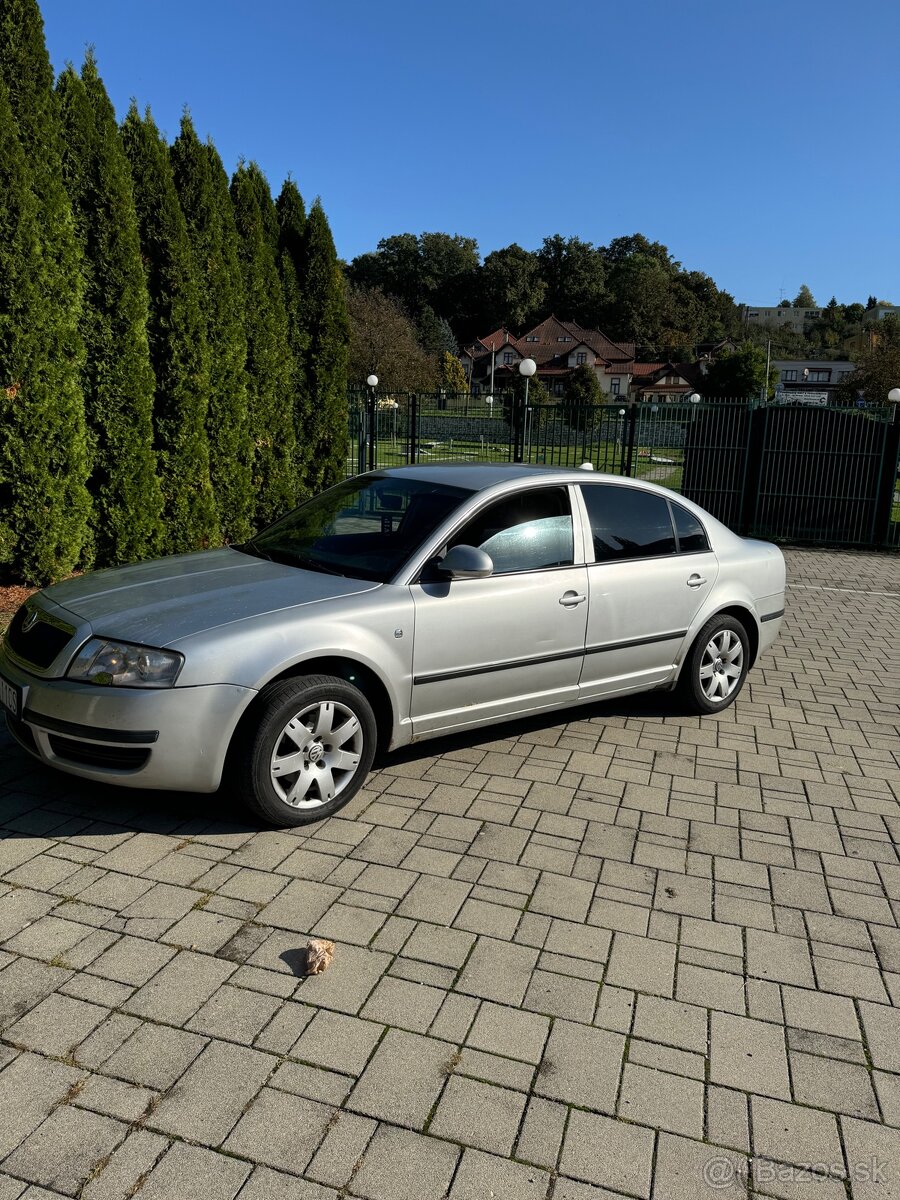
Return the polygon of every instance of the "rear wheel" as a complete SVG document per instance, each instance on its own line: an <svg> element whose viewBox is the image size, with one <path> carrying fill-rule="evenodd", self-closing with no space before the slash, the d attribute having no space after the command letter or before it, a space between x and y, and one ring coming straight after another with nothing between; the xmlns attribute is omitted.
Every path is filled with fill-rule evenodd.
<svg viewBox="0 0 900 1200"><path fill-rule="evenodd" d="M750 645L745 626L734 617L723 615L712 618L699 633L684 664L679 682L679 692L686 705L693 711L705 714L722 711L735 701L744 684L749 667Z"/></svg>
<svg viewBox="0 0 900 1200"><path fill-rule="evenodd" d="M267 822L278 827L298 826L322 820L340 810L358 792L372 765L378 733L371 705L360 690L341 678L329 676L309 676L280 682L264 692L255 728L248 736L240 754L240 788L242 800Z"/></svg>

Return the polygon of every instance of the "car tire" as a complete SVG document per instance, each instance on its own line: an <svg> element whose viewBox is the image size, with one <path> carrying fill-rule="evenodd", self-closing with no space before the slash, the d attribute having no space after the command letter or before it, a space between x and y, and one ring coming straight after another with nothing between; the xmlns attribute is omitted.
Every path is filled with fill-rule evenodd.
<svg viewBox="0 0 900 1200"><path fill-rule="evenodd" d="M359 689L341 678L324 675L312 675L278 682L263 690L253 723L238 754L238 783L241 800L269 825L282 828L295 827L323 820L343 808L359 790L370 770L377 744L377 725L370 703Z"/></svg>
<svg viewBox="0 0 900 1200"><path fill-rule="evenodd" d="M736 699L743 687L750 664L750 642L745 626L731 615L721 615L710 618L697 636L685 660L679 680L678 691L685 706L692 712L703 714L717 713L729 707Z"/></svg>

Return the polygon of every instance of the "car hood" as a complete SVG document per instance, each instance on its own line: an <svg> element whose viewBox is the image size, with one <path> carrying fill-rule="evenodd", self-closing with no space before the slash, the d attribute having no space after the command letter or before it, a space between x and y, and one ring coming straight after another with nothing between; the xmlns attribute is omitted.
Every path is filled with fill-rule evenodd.
<svg viewBox="0 0 900 1200"><path fill-rule="evenodd" d="M96 634L152 645L163 646L198 633L271 612L351 595L380 587L378 583L322 574L264 560L227 548L154 560L124 567L102 570L74 578L44 589L43 596L83 621L88 621Z"/></svg>

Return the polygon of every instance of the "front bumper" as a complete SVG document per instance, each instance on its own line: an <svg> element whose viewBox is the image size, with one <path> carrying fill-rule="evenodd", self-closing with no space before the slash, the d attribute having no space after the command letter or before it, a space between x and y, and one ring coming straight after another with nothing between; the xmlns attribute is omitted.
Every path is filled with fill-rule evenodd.
<svg viewBox="0 0 900 1200"><path fill-rule="evenodd" d="M64 679L45 680L26 672L0 651L0 673L21 690L22 714L18 720L7 717L8 728L18 743L41 761L74 775L122 786L210 793L219 787L226 751L241 715L257 693L253 689L227 684L153 690L106 688Z"/></svg>

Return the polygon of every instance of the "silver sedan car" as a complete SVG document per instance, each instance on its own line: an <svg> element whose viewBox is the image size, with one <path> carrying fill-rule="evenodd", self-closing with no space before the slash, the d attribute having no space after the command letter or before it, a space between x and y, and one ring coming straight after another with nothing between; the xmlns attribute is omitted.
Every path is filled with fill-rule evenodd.
<svg viewBox="0 0 900 1200"><path fill-rule="evenodd" d="M656 485L578 470L513 465L466 464L388 469L353 478L312 499L241 545L96 572L46 588L17 611L0 650L0 701L13 737L39 760L76 775L126 786L211 792L227 780L266 823L297 826L335 813L360 789L377 751L517 717L653 689L676 689L693 712L718 713L736 700L749 669L776 638L784 608L785 570L781 552L772 544L740 538L697 506Z"/></svg>

